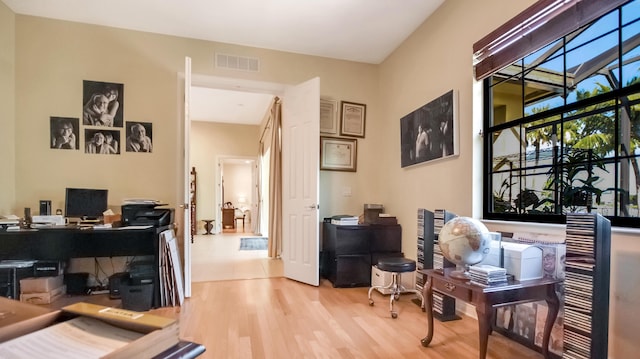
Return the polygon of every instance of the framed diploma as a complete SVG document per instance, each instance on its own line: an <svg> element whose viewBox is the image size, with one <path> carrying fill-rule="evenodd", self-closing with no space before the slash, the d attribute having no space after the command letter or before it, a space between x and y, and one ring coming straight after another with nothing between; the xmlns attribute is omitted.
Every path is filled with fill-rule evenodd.
<svg viewBox="0 0 640 359"><path fill-rule="evenodd" d="M320 169L323 170L346 171L356 172L357 152L357 139L329 137L321 137L320 140L321 147L320 152Z"/></svg>
<svg viewBox="0 0 640 359"><path fill-rule="evenodd" d="M365 138L366 105L351 102L341 101L341 122L340 135Z"/></svg>

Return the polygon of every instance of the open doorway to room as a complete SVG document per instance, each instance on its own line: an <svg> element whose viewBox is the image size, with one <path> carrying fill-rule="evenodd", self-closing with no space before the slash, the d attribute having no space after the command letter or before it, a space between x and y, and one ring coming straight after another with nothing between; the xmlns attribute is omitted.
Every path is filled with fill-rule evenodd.
<svg viewBox="0 0 640 359"><path fill-rule="evenodd" d="M210 92L204 105L222 101L226 104L241 103L227 110L231 113L226 117L219 115L220 108L211 118L198 114L207 109L198 109L200 101L191 102L192 117L191 157L198 173L198 190L199 196L196 220L197 229L191 251L192 282L279 277L283 275L283 267L281 259L268 259L267 251L253 247L244 248L243 238L267 237L268 230L266 226L268 215L268 196L259 194L269 192L259 190L268 187L268 170L264 173L262 157L256 156L258 150L246 150L261 139L259 124L270 107L274 95L265 95L268 101L260 100L265 105L255 112L258 116L255 123L233 122L239 107L251 107L256 94L242 94L238 91L204 88L203 93ZM206 235L203 220L213 220L213 234ZM214 102L208 97L217 97ZM206 146L197 144L206 142ZM194 92L199 93L202 87Z"/></svg>

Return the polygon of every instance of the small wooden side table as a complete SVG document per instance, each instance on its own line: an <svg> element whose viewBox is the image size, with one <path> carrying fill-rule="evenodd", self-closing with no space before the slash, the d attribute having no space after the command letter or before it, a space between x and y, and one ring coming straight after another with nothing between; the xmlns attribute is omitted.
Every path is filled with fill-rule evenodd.
<svg viewBox="0 0 640 359"><path fill-rule="evenodd" d="M454 278L449 275L454 268L447 268L443 270L431 269L418 270L418 273L426 275L427 280L423 288L423 296L425 303L425 310L427 314L427 334L420 342L425 348L429 345L433 337L433 303L432 294L434 290L475 306L478 318L479 332L479 359L486 359L489 334L492 332L492 320L494 316L495 306L545 300L548 306L548 310L543 334L542 349L542 354L545 359L549 359L550 355L548 349L551 330L559 309L559 301L554 286L562 280L545 278L525 281L511 281L505 285L486 287L471 284L467 281Z"/></svg>
<svg viewBox="0 0 640 359"><path fill-rule="evenodd" d="M213 234L212 232L213 226L212 222L216 221L212 219L204 219L205 224L204 227L206 231L205 235L209 235Z"/></svg>

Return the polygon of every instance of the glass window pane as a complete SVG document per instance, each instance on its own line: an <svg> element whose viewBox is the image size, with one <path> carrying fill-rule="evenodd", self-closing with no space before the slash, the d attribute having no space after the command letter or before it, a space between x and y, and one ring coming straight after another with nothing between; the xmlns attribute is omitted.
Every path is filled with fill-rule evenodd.
<svg viewBox="0 0 640 359"><path fill-rule="evenodd" d="M539 162L545 163L545 159L550 157L549 151L557 144L557 137L560 132L559 127L560 115L555 115L528 123L523 126L526 132L527 150L528 161L535 160L536 164L529 164L529 166L539 165Z"/></svg>
<svg viewBox="0 0 640 359"><path fill-rule="evenodd" d="M640 158L634 157L627 160L623 160L619 162L619 179L617 197L618 198L619 208L617 215L624 217L640 217L639 208L639 201L638 187L636 184L640 175L637 171L637 166L634 166L634 161L636 165L640 165Z"/></svg>
<svg viewBox="0 0 640 359"><path fill-rule="evenodd" d="M523 189L516 198L515 205L522 213L535 214L541 214L545 213L550 214L554 213L555 203L552 191L547 190L546 188L551 170L551 167L541 167L537 168L523 170Z"/></svg>
<svg viewBox="0 0 640 359"><path fill-rule="evenodd" d="M496 213L515 213L515 208L513 204L516 195L519 191L519 178L516 171L508 171L504 172L494 173L492 176L492 197L493 201L490 211Z"/></svg>
<svg viewBox="0 0 640 359"><path fill-rule="evenodd" d="M519 168L520 166L520 158L521 154L524 154L526 143L524 137L521 133L519 126L514 127L498 131L492 134L492 146L491 151L493 159L492 160L492 172L503 170L507 170L508 166Z"/></svg>
<svg viewBox="0 0 640 359"><path fill-rule="evenodd" d="M559 193L563 209L563 213L585 211L594 207L594 203L601 194L603 190L602 186L604 169L605 168L604 161L595 156L592 150L586 149L572 149L565 150L562 156L562 164L560 173L555 184L559 189Z"/></svg>
<svg viewBox="0 0 640 359"><path fill-rule="evenodd" d="M522 84L519 75L522 67L515 65L510 65L502 72L493 76L492 79L493 84L491 88L493 101L493 126L522 118L522 105L523 101L522 92ZM514 73L518 74L515 76L509 76Z"/></svg>
<svg viewBox="0 0 640 359"><path fill-rule="evenodd" d="M617 32L615 32L568 52L566 56L567 70L567 85L570 92L566 103L571 103L582 99L586 96L592 96L597 94L609 92L613 89L617 87L615 79L611 77L610 71L616 71L618 67L618 61Z"/></svg>
<svg viewBox="0 0 640 359"><path fill-rule="evenodd" d="M566 119L563 125L563 133L562 138L563 146L568 149L585 149L592 150L592 155L600 159L614 156L615 136L615 100L598 103L565 114Z"/></svg>
<svg viewBox="0 0 640 359"><path fill-rule="evenodd" d="M614 11L604 16L593 23L580 29L568 36L566 47L568 51L576 48L594 39L604 35L618 28L618 11ZM617 43L617 40L612 43Z"/></svg>
<svg viewBox="0 0 640 359"><path fill-rule="evenodd" d="M603 179L597 186L599 188L603 191L600 199L600 203L594 203L595 211L605 216L614 216L616 213L615 207L616 193L615 189L616 183L616 165L613 163L607 163L605 166L606 171L598 175Z"/></svg>
<svg viewBox="0 0 640 359"><path fill-rule="evenodd" d="M621 87L625 87L638 82L640 78L640 21L623 28L622 33L623 42L622 47L623 52L622 61L622 82Z"/></svg>
<svg viewBox="0 0 640 359"><path fill-rule="evenodd" d="M635 0L625 4L622 8L622 25L625 25L632 21L638 20L638 14L640 14L640 1Z"/></svg>
<svg viewBox="0 0 640 359"><path fill-rule="evenodd" d="M551 58L561 56L563 52L563 43L564 43L562 39L559 39L533 53L526 56L523 60L525 68L531 68L536 66L541 63L546 61Z"/></svg>
<svg viewBox="0 0 640 359"><path fill-rule="evenodd" d="M535 67L527 69L525 75L525 116L529 116L535 113L559 107L564 105L564 72L563 61L561 57L556 57L545 62Z"/></svg>

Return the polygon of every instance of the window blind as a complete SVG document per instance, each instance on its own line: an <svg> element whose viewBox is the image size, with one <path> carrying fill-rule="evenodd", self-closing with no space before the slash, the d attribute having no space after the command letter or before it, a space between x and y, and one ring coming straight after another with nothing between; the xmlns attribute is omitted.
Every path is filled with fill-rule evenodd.
<svg viewBox="0 0 640 359"><path fill-rule="evenodd" d="M521 58L591 22L631 0L540 0L478 41L473 45L474 57L474 70L476 79L480 80Z"/></svg>

